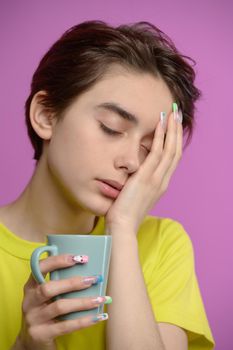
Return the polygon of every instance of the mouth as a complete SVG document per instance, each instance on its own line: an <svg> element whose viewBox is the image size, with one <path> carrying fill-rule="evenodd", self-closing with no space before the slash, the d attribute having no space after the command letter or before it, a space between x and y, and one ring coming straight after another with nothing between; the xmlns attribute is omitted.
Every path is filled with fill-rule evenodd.
<svg viewBox="0 0 233 350"><path fill-rule="evenodd" d="M120 193L120 192L123 187L121 184L113 180L108 180L104 179L104 180L97 179L98 186L100 191L104 196L114 199L116 199Z"/></svg>
<svg viewBox="0 0 233 350"><path fill-rule="evenodd" d="M99 180L101 181L120 191L122 190L123 186L123 185L118 182L114 180L104 179Z"/></svg>

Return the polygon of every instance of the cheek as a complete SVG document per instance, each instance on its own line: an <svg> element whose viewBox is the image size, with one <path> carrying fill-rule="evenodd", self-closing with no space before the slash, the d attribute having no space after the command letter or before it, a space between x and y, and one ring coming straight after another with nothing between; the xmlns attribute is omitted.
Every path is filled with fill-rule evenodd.
<svg viewBox="0 0 233 350"><path fill-rule="evenodd" d="M79 135L78 136L77 140L78 140L79 155L81 153L84 157L94 163L102 161L105 159L111 148L109 143L103 136L99 130L98 130L95 125L93 128L91 127L87 130Z"/></svg>
<svg viewBox="0 0 233 350"><path fill-rule="evenodd" d="M100 138L98 134L89 128L88 130L79 130L75 132L72 130L65 129L65 131L61 132L57 132L51 140L49 145L48 152L48 160L51 167L61 172L78 172L81 168L83 173L91 172L93 168L97 164L101 164L106 158L106 144Z"/></svg>

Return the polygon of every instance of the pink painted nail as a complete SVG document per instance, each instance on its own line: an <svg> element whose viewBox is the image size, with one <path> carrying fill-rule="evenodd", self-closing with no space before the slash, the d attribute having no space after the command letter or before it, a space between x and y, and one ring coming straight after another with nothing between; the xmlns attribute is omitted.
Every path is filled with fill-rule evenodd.
<svg viewBox="0 0 233 350"><path fill-rule="evenodd" d="M92 300L94 303L95 304L100 304L105 302L105 298L103 297L98 297Z"/></svg>
<svg viewBox="0 0 233 350"><path fill-rule="evenodd" d="M101 303L107 304L111 304L112 302L112 298L109 296L103 296L105 297L100 296L94 299L93 300L94 303L97 304L103 304Z"/></svg>
<svg viewBox="0 0 233 350"><path fill-rule="evenodd" d="M79 264L84 264L88 262L88 256L86 255L74 255L76 256L72 256L72 260L76 263Z"/></svg>

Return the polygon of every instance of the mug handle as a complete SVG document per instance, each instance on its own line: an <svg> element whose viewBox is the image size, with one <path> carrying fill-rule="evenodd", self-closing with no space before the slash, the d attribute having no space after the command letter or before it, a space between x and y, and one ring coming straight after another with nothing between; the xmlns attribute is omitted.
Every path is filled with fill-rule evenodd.
<svg viewBox="0 0 233 350"><path fill-rule="evenodd" d="M46 282L40 270L39 261L41 254L44 254L42 253L47 252L54 256L58 254L58 251L57 246L53 245L46 245L48 246L39 247L34 250L31 256L30 263L32 274L36 281L40 284L44 283Z"/></svg>

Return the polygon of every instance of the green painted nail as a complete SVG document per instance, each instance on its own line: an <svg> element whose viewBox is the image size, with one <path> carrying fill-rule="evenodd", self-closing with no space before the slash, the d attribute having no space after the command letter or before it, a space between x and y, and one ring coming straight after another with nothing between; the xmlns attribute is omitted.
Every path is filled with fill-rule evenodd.
<svg viewBox="0 0 233 350"><path fill-rule="evenodd" d="M172 108L173 112L177 112L178 110L178 108L177 103L173 103L172 106Z"/></svg>
<svg viewBox="0 0 233 350"><path fill-rule="evenodd" d="M112 302L112 298L109 296L105 296L105 303L103 304L111 304Z"/></svg>

